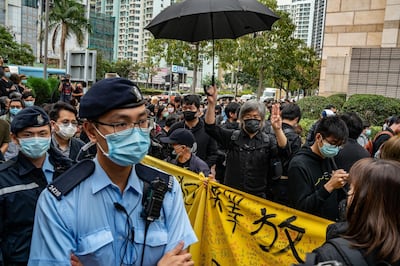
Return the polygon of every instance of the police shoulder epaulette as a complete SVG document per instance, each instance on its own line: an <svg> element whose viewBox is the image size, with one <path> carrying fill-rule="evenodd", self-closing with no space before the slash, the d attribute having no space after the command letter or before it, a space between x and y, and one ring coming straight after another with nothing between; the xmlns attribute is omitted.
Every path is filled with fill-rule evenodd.
<svg viewBox="0 0 400 266"><path fill-rule="evenodd" d="M52 194L59 200L64 196L68 194L74 188L93 173L95 169L95 163L89 159L85 159L73 166L63 173L55 180L50 184L49 184L47 188L50 192Z"/></svg>
<svg viewBox="0 0 400 266"><path fill-rule="evenodd" d="M11 159L10 160L0 163L0 171L1 171L8 168L17 162L15 161L17 160Z"/></svg>
<svg viewBox="0 0 400 266"><path fill-rule="evenodd" d="M143 181L147 183L152 184L150 183L158 178L164 181L168 186L168 190L171 190L173 186L173 176L170 175L155 168L148 166L144 165L140 163L135 165L135 169L138 177Z"/></svg>

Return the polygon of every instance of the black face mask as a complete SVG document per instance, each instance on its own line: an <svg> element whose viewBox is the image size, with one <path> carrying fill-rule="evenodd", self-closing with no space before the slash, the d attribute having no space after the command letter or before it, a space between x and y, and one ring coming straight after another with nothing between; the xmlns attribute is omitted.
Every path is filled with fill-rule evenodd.
<svg viewBox="0 0 400 266"><path fill-rule="evenodd" d="M192 121L196 118L195 116L197 112L189 111L185 111L183 112L184 118L184 120L187 121Z"/></svg>
<svg viewBox="0 0 400 266"><path fill-rule="evenodd" d="M247 119L249 120L244 120L244 127L247 132L251 134L256 133L260 128L260 120L254 119Z"/></svg>

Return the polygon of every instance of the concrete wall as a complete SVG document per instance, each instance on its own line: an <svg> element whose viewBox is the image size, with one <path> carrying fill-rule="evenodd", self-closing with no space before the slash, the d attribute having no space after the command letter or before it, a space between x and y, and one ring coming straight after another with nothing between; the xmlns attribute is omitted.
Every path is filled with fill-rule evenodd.
<svg viewBox="0 0 400 266"><path fill-rule="evenodd" d="M325 96L337 93L347 93L350 68L351 54L352 48L365 48L396 47L400 47L400 0L328 0L325 27L324 44L322 56L322 63L320 81L320 95Z"/></svg>

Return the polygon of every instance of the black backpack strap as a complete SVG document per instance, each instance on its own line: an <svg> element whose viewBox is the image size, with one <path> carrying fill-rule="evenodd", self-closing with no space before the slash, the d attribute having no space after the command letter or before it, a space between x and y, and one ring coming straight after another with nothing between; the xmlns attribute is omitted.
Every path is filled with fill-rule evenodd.
<svg viewBox="0 0 400 266"><path fill-rule="evenodd" d="M231 140L235 142L238 140L240 134L240 130L234 130L231 136Z"/></svg>
<svg viewBox="0 0 400 266"><path fill-rule="evenodd" d="M360 250L351 247L349 241L343 238L339 237L338 238L334 238L327 241L327 243L329 243L335 248L342 258L343 262L344 261L345 265L364 266L368 266L368 265L365 259Z"/></svg>
<svg viewBox="0 0 400 266"><path fill-rule="evenodd" d="M63 196L67 195L71 191L80 183L88 177L94 172L95 168L95 163L89 159L85 159L76 164L70 168L62 174L55 180L46 187L50 192L54 196L59 200L61 200Z"/></svg>
<svg viewBox="0 0 400 266"><path fill-rule="evenodd" d="M143 209L141 216L145 218L146 222L151 222L159 218L161 209L165 194L167 191L171 191L173 187L173 179L174 177L157 169L141 164L137 164L135 168L137 175L144 183L142 203Z"/></svg>

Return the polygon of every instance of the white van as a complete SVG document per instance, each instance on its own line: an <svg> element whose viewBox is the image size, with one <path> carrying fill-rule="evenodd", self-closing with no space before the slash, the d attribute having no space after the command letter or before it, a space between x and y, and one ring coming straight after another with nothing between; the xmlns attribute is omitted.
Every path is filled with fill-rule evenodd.
<svg viewBox="0 0 400 266"><path fill-rule="evenodd" d="M260 97L260 102L262 103L267 100L275 100L276 98L276 93L278 89L276 88L265 88L262 95Z"/></svg>

